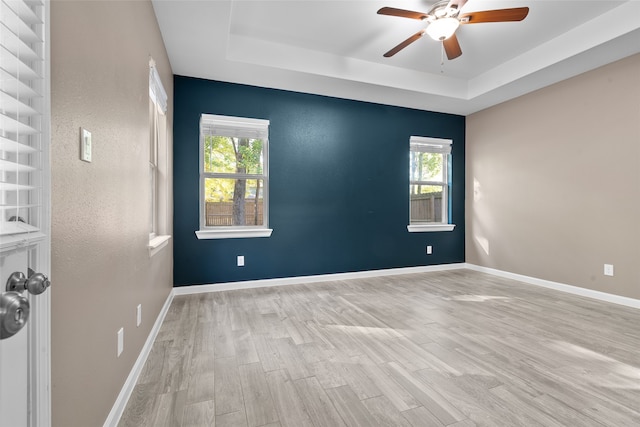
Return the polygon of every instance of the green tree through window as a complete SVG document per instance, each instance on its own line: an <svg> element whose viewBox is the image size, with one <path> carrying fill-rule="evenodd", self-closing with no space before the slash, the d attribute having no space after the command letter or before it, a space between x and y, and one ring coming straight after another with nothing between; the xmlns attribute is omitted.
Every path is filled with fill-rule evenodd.
<svg viewBox="0 0 640 427"><path fill-rule="evenodd" d="M232 209L232 225L261 225L259 217L259 206L261 202L262 179L249 179L246 175L257 176L263 175L263 141L259 139L206 135L204 142L204 168L206 173L223 174L235 174L239 178L208 178L205 182L205 202L210 203L231 203ZM252 207L253 211L251 216L253 220L251 224L247 224L246 217L247 199L253 199Z"/></svg>

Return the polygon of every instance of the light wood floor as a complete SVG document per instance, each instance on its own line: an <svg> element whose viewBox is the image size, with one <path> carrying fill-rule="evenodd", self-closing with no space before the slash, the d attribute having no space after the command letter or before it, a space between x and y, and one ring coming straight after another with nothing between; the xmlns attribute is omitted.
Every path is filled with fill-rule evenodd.
<svg viewBox="0 0 640 427"><path fill-rule="evenodd" d="M175 297L119 426L294 426L435 426L640 426L640 310L596 301L467 270L452 271L224 292Z"/></svg>

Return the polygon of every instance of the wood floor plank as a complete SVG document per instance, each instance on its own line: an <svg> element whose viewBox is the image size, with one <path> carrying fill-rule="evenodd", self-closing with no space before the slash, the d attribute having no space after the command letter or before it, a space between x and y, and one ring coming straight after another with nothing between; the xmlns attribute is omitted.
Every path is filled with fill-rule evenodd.
<svg viewBox="0 0 640 427"><path fill-rule="evenodd" d="M467 394L473 397L475 402L487 412L493 414L499 419L507 425L539 427L544 426L545 417L539 417L536 419L531 418L526 412L522 412L522 408L504 400L493 394L479 381L470 376L463 376L457 377L450 379L453 383Z"/></svg>
<svg viewBox="0 0 640 427"><path fill-rule="evenodd" d="M382 395L382 391L377 387L375 383L361 365L353 360L349 363L335 363L331 365L338 371L359 399L362 400Z"/></svg>
<svg viewBox="0 0 640 427"><path fill-rule="evenodd" d="M214 373L215 377L214 390L216 415L220 415L228 413L236 412L245 410L237 362L235 357L214 359Z"/></svg>
<svg viewBox="0 0 640 427"><path fill-rule="evenodd" d="M287 371L293 380L308 377L312 375L308 367L303 358L300 354L296 346L291 338L283 338L275 340L275 345Z"/></svg>
<svg viewBox="0 0 640 427"><path fill-rule="evenodd" d="M451 378L433 370L427 369L413 373L423 382L427 384L455 403L462 413L479 425L496 426L513 427L509 420L503 420L499 413L495 413L485 406L483 402L456 385Z"/></svg>
<svg viewBox="0 0 640 427"><path fill-rule="evenodd" d="M476 423L468 419L454 423L446 427L476 427L477 425Z"/></svg>
<svg viewBox="0 0 640 427"><path fill-rule="evenodd" d="M134 388L118 425L120 427L137 427L152 426L155 418L155 412L156 402L158 398L158 388L157 384L151 383L146 383L142 384L137 384Z"/></svg>
<svg viewBox="0 0 640 427"><path fill-rule="evenodd" d="M401 386L391 377L386 373L377 365L365 357L360 357L357 360L371 380L377 387L399 411L405 411L414 408L419 407L420 403L405 389Z"/></svg>
<svg viewBox="0 0 640 427"><path fill-rule="evenodd" d="M367 409L348 385L335 388L327 389L326 392L335 407L347 426L352 427L368 427L377 425L376 419Z"/></svg>
<svg viewBox="0 0 640 427"><path fill-rule="evenodd" d="M249 427L261 426L278 421L278 415L271 396L261 364L257 363L241 365L239 368L240 377L243 393L246 414Z"/></svg>
<svg viewBox="0 0 640 427"><path fill-rule="evenodd" d="M234 335L230 324L216 324L214 328L214 354L216 358L234 357L236 354L234 339Z"/></svg>
<svg viewBox="0 0 640 427"><path fill-rule="evenodd" d="M306 377L308 378L300 379L293 382L296 387L311 419L315 427L346 427L342 419L331 402L323 388L315 377Z"/></svg>
<svg viewBox="0 0 640 427"><path fill-rule="evenodd" d="M286 366L273 340L262 334L254 334L252 337L255 348L261 363L265 372L281 369Z"/></svg>
<svg viewBox="0 0 640 427"><path fill-rule="evenodd" d="M215 427L215 405L213 400L208 401L203 401L185 406L183 414L181 427Z"/></svg>
<svg viewBox="0 0 640 427"><path fill-rule="evenodd" d="M237 361L239 365L261 362L260 361L251 332L247 328L246 329L233 331L234 346L236 353Z"/></svg>
<svg viewBox="0 0 640 427"><path fill-rule="evenodd" d="M530 419L534 419L542 425L546 427L565 427L564 423L547 413L542 412L533 405L534 401L533 399L523 399L511 390L505 386L501 385L490 389L490 393L500 398L502 401L507 403L509 408L512 412L516 411L527 415Z"/></svg>
<svg viewBox="0 0 640 427"><path fill-rule="evenodd" d="M160 389L162 393L170 393L185 390L188 386L190 368L192 360L192 352L193 350L192 341L184 341L180 340L182 344L174 343L167 348L164 356L163 365L160 377L160 381L161 385Z"/></svg>
<svg viewBox="0 0 640 427"><path fill-rule="evenodd" d="M215 427L247 427L247 423L245 414L244 409L243 411L228 413L220 415L216 415L215 420Z"/></svg>
<svg viewBox="0 0 640 427"><path fill-rule="evenodd" d="M249 328L249 322L247 316L246 310L242 307L231 307L230 312L230 322L232 331L245 330Z"/></svg>
<svg viewBox="0 0 640 427"><path fill-rule="evenodd" d="M313 423L299 394L288 373L283 370L269 371L266 374L268 385L275 403L278 413L279 420L282 427L313 427Z"/></svg>
<svg viewBox="0 0 640 427"><path fill-rule="evenodd" d="M159 383L163 382L162 377L163 367L168 349L171 345L173 341L156 341L153 345L149 355L138 379L138 384Z"/></svg>
<svg viewBox="0 0 640 427"><path fill-rule="evenodd" d="M184 410L187 390L183 390L173 393L167 393L159 395L155 409L155 417L152 425L155 427L164 427L181 426Z"/></svg>
<svg viewBox="0 0 640 427"><path fill-rule="evenodd" d="M363 400L362 402L364 405L377 421L376 425L386 427L412 427L408 420L402 416L400 412L396 409L386 396L379 396Z"/></svg>
<svg viewBox="0 0 640 427"><path fill-rule="evenodd" d="M215 323L210 321L206 322L198 321L195 328L195 335L193 352L194 354L201 353L213 353L215 349Z"/></svg>
<svg viewBox="0 0 640 427"><path fill-rule="evenodd" d="M407 371L394 361L387 365L387 372L400 384L406 389L430 412L436 416L443 424L447 425L464 419L467 417L460 412L458 408L433 388L421 381L411 373Z"/></svg>
<svg viewBox="0 0 640 427"><path fill-rule="evenodd" d="M601 423L590 417L578 411L564 403L559 401L551 396L545 394L529 400L542 412L552 416L559 420L563 425L568 426L597 427L602 427L606 424Z"/></svg>
<svg viewBox="0 0 640 427"><path fill-rule="evenodd" d="M334 362L324 361L312 365L311 369L315 377L325 389L333 388L343 386L348 384L344 377L342 375L342 371L335 368Z"/></svg>
<svg viewBox="0 0 640 427"><path fill-rule="evenodd" d="M407 410L402 412L403 417L408 421L412 427L421 427L425 426L434 427L445 427L443 423L430 412L422 406ZM457 424L454 423L449 425L451 426Z"/></svg>
<svg viewBox="0 0 640 427"><path fill-rule="evenodd" d="M215 396L214 380L215 376L215 361L212 353L200 353L194 355L190 368L189 381L187 391L187 405L204 401L214 400Z"/></svg>
<svg viewBox="0 0 640 427"><path fill-rule="evenodd" d="M297 345L313 342L313 337L307 329L304 323L289 317L282 320L282 322L289 336L293 341Z"/></svg>

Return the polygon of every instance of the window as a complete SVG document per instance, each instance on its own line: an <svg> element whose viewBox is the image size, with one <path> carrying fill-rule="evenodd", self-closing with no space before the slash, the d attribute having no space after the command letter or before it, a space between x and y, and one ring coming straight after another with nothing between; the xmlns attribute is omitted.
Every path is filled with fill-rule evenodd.
<svg viewBox="0 0 640 427"><path fill-rule="evenodd" d="M200 229L196 233L199 239L254 237L269 237L272 231L268 226L268 120L253 119L204 114L201 116L200 129Z"/></svg>
<svg viewBox="0 0 640 427"><path fill-rule="evenodd" d="M170 236L166 234L166 209L167 199L166 195L167 145L168 138L166 113L167 109L167 96L154 62L150 59L149 88L150 140L149 153L149 203L150 207L149 220L149 245L150 255L154 254L167 244Z"/></svg>
<svg viewBox="0 0 640 427"><path fill-rule="evenodd" d="M451 140L412 136L410 140L410 159L409 163L410 177L409 189L410 199L410 220L408 228L408 232L437 231L451 231L456 226L449 223L449 212Z"/></svg>

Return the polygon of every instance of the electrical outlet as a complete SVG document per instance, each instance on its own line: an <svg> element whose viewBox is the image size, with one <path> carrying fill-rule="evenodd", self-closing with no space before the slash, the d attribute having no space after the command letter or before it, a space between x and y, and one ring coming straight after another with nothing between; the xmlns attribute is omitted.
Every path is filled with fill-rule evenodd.
<svg viewBox="0 0 640 427"><path fill-rule="evenodd" d="M614 266L611 264L604 264L604 275L609 276L614 276Z"/></svg>
<svg viewBox="0 0 640 427"><path fill-rule="evenodd" d="M237 266L239 267L243 267L245 265L245 261L244 256L237 256Z"/></svg>
<svg viewBox="0 0 640 427"><path fill-rule="evenodd" d="M432 253L432 247L433 246L429 245L427 246L426 247L426 254L431 255Z"/></svg>
<svg viewBox="0 0 640 427"><path fill-rule="evenodd" d="M117 357L118 357L122 354L124 347L124 328L120 328L117 333Z"/></svg>
<svg viewBox="0 0 640 427"><path fill-rule="evenodd" d="M139 326L141 325L142 319L141 308L141 304L139 304L137 305L136 314L136 325Z"/></svg>

